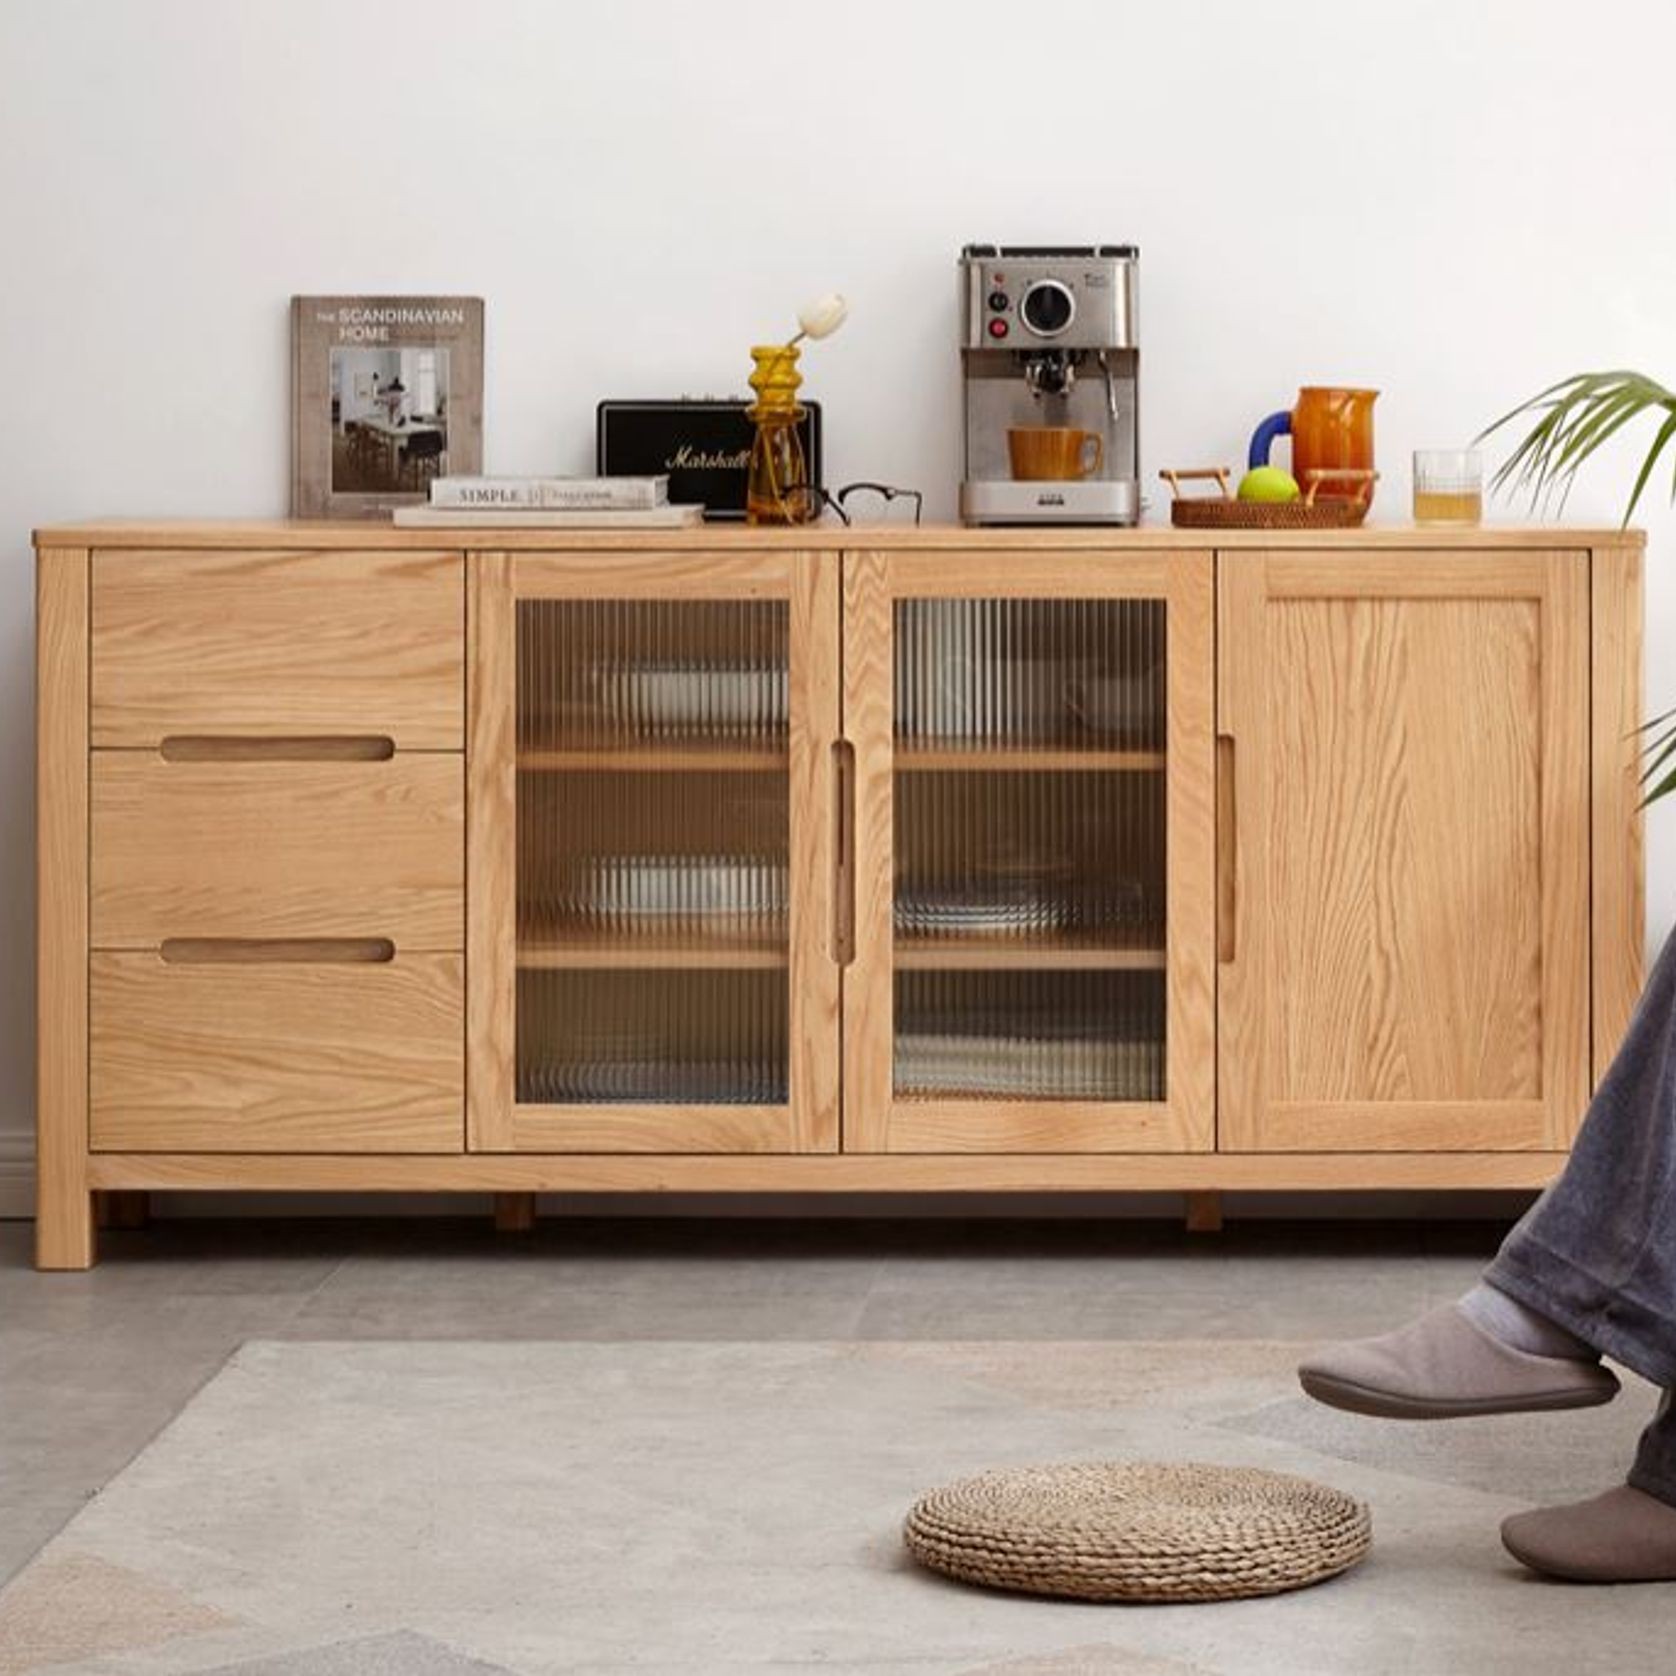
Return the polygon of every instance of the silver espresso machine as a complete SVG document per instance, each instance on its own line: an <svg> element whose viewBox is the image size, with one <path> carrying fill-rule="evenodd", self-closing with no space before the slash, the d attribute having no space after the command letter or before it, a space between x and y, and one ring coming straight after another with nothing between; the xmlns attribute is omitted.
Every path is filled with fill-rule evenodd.
<svg viewBox="0 0 1676 1676"><path fill-rule="evenodd" d="M961 515L968 524L1135 524L1139 515L1137 283L1138 249L1128 245L1041 247L973 244L961 255L961 343L965 428Z"/></svg>

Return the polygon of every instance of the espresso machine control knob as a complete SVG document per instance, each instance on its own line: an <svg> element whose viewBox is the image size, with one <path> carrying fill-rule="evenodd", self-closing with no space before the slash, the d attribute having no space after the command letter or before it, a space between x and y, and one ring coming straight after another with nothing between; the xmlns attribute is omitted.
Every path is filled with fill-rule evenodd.
<svg viewBox="0 0 1676 1676"><path fill-rule="evenodd" d="M1030 284L1021 298L1018 314L1025 327L1037 336L1050 337L1059 335L1068 328L1075 314L1075 300L1069 288L1056 279L1041 279Z"/></svg>

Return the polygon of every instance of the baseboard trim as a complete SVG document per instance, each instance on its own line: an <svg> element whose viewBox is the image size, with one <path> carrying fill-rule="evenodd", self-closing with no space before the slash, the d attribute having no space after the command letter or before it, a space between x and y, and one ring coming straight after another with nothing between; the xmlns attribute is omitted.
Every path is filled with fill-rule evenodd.
<svg viewBox="0 0 1676 1676"><path fill-rule="evenodd" d="M33 1217L35 1208L35 1169L33 1136L29 1133L0 1131L0 1220L6 1220Z"/></svg>

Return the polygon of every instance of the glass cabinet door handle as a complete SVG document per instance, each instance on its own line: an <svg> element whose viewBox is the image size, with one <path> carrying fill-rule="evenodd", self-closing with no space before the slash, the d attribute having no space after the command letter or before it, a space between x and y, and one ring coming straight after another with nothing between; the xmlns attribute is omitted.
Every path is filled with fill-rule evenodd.
<svg viewBox="0 0 1676 1676"><path fill-rule="evenodd" d="M1221 733L1216 736L1215 775L1216 811L1216 934L1218 963L1226 965L1235 962L1237 946L1237 920L1238 852L1236 758L1235 739L1231 734Z"/></svg>
<svg viewBox="0 0 1676 1676"><path fill-rule="evenodd" d="M840 966L848 966L855 956L855 752L850 740L839 739L832 744L834 828L834 884L831 947L832 959Z"/></svg>

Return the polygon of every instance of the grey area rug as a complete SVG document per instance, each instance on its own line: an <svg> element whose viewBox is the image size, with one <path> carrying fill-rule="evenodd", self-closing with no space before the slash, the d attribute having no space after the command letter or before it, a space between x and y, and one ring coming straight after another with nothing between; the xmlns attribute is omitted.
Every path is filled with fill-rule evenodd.
<svg viewBox="0 0 1676 1676"><path fill-rule="evenodd" d="M1531 1582L1500 1552L1499 1518L1533 1501L1615 1482L1652 1400L1640 1386L1607 1411L1413 1429L1327 1413L1295 1394L1292 1344L1170 1343L252 1343L0 1594L0 1676L210 1672L266 1676L465 1676L469 1673L839 1671L1008 1676L1494 1672L1664 1668L1674 1599L1671 1589L1580 1591ZM918 1490L996 1464L1102 1458L1212 1461L1307 1473L1368 1499L1375 1513L1375 1552L1360 1570L1319 1588L1270 1600L1195 1607L1100 1607L975 1592L917 1570L900 1548L899 1521Z"/></svg>

